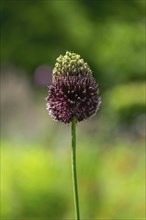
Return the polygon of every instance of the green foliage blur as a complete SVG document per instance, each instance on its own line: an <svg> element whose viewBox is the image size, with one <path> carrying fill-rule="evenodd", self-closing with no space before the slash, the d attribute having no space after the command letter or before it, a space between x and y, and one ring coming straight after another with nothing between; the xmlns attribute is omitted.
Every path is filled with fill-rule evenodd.
<svg viewBox="0 0 146 220"><path fill-rule="evenodd" d="M94 1L84 0L77 1L69 0L37 0L33 1L17 0L2 0L0 4L1 38L1 50L0 54L1 62L1 220L35 219L62 220L74 218L74 212L70 155L71 148L70 126L54 122L48 115L45 105L45 98L47 94L47 87L50 83L52 70L56 59L60 54L64 54L66 50L77 53L88 63L99 86L102 99L102 105L97 115L90 119L77 124L77 157L78 179L81 215L82 219L113 219L118 220L130 219L145 220L145 141L146 137L145 120L145 112L146 102L145 91L146 87L145 80L145 50L146 46L145 35L145 0L98 0Z"/></svg>

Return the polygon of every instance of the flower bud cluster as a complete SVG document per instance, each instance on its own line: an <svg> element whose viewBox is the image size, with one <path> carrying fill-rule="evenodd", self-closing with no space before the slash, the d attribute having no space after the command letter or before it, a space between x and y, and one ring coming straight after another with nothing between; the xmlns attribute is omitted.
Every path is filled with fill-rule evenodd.
<svg viewBox="0 0 146 220"><path fill-rule="evenodd" d="M93 74L89 67L87 63L82 59L81 59L80 55L73 53L67 51L65 55L64 56L60 55L56 60L56 62L55 66L53 70L53 78L57 78L56 77L61 75L61 76L78 75L78 76L80 75L85 76Z"/></svg>
<svg viewBox="0 0 146 220"><path fill-rule="evenodd" d="M92 75L92 72L89 67L80 56L74 53L67 52L64 56L61 55L57 58L55 66L53 70L53 79L52 83L49 87L48 95L46 99L47 101L47 108L50 115L54 120L66 123L70 123L74 118L79 122L88 118L92 116L96 113L99 108L101 101L99 94L99 89Z"/></svg>

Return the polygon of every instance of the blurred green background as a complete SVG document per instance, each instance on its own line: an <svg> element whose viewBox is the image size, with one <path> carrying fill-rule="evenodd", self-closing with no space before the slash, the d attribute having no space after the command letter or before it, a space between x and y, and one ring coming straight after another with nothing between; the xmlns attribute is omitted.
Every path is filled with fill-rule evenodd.
<svg viewBox="0 0 146 220"><path fill-rule="evenodd" d="M42 219L59 220L74 219L74 211L72 189L72 183L70 155L71 148L70 135L70 126L54 122L47 114L45 99L47 95L47 86L51 81L51 71L57 57L68 50L80 54L93 70L93 74L99 84L102 100L101 109L95 117L78 124L77 129L77 160L81 215L83 219L113 219L117 220L132 219L140 220L145 219L145 142L146 135L145 128L145 15L145 0L98 0L94 1L84 0L76 1L68 0L42 0L29 1L3 0L0 7L1 34L1 178L1 220Z"/></svg>

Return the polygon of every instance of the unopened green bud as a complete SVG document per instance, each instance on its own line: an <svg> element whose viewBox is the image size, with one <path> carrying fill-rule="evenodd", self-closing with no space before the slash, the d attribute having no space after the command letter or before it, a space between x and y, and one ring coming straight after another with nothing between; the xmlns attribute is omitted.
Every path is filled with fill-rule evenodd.
<svg viewBox="0 0 146 220"><path fill-rule="evenodd" d="M76 76L81 75L83 76L92 75L92 73L87 63L85 63L83 59L81 59L80 55L67 51L65 55L64 56L60 55L56 60L56 62L55 66L53 70L53 79L54 79L58 76L63 76L72 75L70 76L74 75Z"/></svg>

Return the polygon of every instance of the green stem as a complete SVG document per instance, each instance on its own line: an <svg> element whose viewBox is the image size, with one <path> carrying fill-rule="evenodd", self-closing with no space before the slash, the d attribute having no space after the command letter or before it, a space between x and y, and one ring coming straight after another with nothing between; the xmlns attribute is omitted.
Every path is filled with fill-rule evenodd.
<svg viewBox="0 0 146 220"><path fill-rule="evenodd" d="M72 132L72 169L73 185L74 201L75 206L75 210L76 220L80 220L79 202L78 195L78 191L77 178L76 163L76 120L77 119L73 118L72 123L72 128L71 126Z"/></svg>

